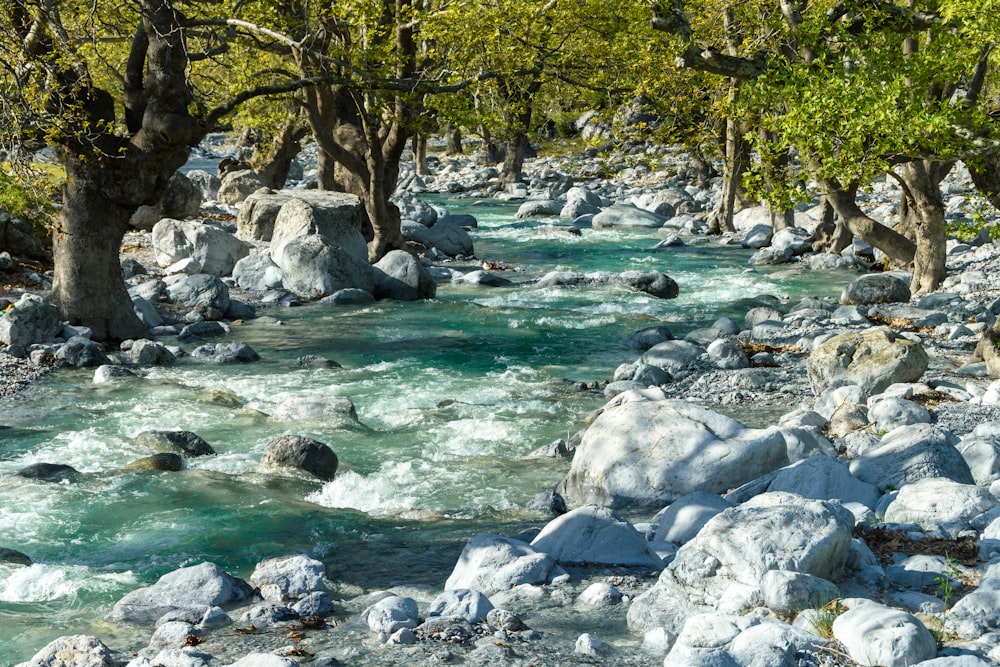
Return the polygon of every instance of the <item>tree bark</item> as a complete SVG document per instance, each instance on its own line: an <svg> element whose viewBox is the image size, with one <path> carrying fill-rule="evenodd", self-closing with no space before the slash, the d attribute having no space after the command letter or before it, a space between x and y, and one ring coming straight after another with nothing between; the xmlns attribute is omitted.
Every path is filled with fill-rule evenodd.
<svg viewBox="0 0 1000 667"><path fill-rule="evenodd" d="M520 183L523 178L523 165L529 142L527 135L522 130L514 130L506 141L506 148L501 175L501 181L505 184Z"/></svg>
<svg viewBox="0 0 1000 667"><path fill-rule="evenodd" d="M972 160L968 160L966 164L974 184L979 193L989 201L994 207L1000 210L1000 154L991 154Z"/></svg>
<svg viewBox="0 0 1000 667"><path fill-rule="evenodd" d="M905 163L901 166L900 177L905 185L899 213L905 229L912 231L915 250L911 293L922 294L935 290L946 276L946 243L947 237L944 222L944 205L940 191L940 184L952 167L953 163L920 160Z"/></svg>
<svg viewBox="0 0 1000 667"><path fill-rule="evenodd" d="M736 206L742 190L742 180L743 176L750 166L750 147L743 137L737 122L731 118L727 118L725 128L725 168L723 176L723 189L718 206L711 216L709 223L709 233L715 234L726 233L732 233L736 231L733 221Z"/></svg>
<svg viewBox="0 0 1000 667"><path fill-rule="evenodd" d="M846 226L852 234L861 238L882 251L892 261L898 265L908 267L914 259L916 248L914 243L899 233L867 216L856 203L857 183L845 188L834 181L825 181L824 186L826 190L825 195L840 217L842 224Z"/></svg>
<svg viewBox="0 0 1000 667"><path fill-rule="evenodd" d="M429 174L427 158L427 136L420 134L416 134L412 139L412 147L414 158L416 173L421 175L425 175Z"/></svg>
<svg viewBox="0 0 1000 667"><path fill-rule="evenodd" d="M461 129L456 125L450 123L445 126L446 146L446 155L450 156L463 155L463 151Z"/></svg>
<svg viewBox="0 0 1000 667"><path fill-rule="evenodd" d="M50 299L67 322L90 327L96 340L116 341L147 335L147 329L136 316L120 269L119 250L130 217L141 204L153 204L161 198L173 174L186 162L191 150L205 135L207 127L189 114L190 92L186 82L187 60L180 15L167 0L139 0L143 24L136 34L126 74L129 136L119 136L110 131L115 117L111 96L98 89L68 85L52 94L64 96L62 102L78 111L72 121L79 125L61 138L64 149L67 178L63 191L63 206L54 231L55 276ZM78 84L77 71L66 71L67 80Z"/></svg>
<svg viewBox="0 0 1000 667"><path fill-rule="evenodd" d="M277 190L284 188L292 162L301 150L301 141L308 133L308 126L295 120L283 124L272 140L268 153L253 161L258 165L255 170L258 176L267 187Z"/></svg>

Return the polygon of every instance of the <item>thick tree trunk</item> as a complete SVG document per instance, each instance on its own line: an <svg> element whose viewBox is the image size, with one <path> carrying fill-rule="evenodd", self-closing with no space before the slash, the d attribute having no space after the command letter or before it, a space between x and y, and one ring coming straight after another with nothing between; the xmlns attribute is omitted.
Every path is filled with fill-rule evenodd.
<svg viewBox="0 0 1000 667"><path fill-rule="evenodd" d="M272 140L267 154L253 161L257 165L256 170L257 175L267 187L277 190L284 187L292 162L301 150L301 141L308 133L308 127L297 121L293 121L283 124Z"/></svg>
<svg viewBox="0 0 1000 667"><path fill-rule="evenodd" d="M429 174L427 158L427 136L418 134L412 138L412 147L414 158L416 173L421 175L425 175Z"/></svg>
<svg viewBox="0 0 1000 667"><path fill-rule="evenodd" d="M527 135L522 130L515 130L508 139L506 143L506 149L501 176L501 182L505 184L520 183L523 178L523 165L529 142Z"/></svg>
<svg viewBox="0 0 1000 667"><path fill-rule="evenodd" d="M838 220L835 220L835 211L827 196L822 196L820 203L820 221L810 239L813 252L828 252L834 254L839 254L852 243L853 238L849 229Z"/></svg>
<svg viewBox="0 0 1000 667"><path fill-rule="evenodd" d="M736 205L742 190L742 180L743 176L750 166L750 146L744 139L736 122L732 119L727 119L725 137L725 170L723 176L723 188L718 207L713 213L709 221L709 233L715 234L724 233L731 233L736 231L733 221Z"/></svg>
<svg viewBox="0 0 1000 667"><path fill-rule="evenodd" d="M844 188L834 181L824 182L825 194L841 219L841 223L847 227L852 234L861 238L880 250L897 265L908 267L913 260L916 250L914 243L907 238L866 215L856 203L857 184Z"/></svg>
<svg viewBox="0 0 1000 667"><path fill-rule="evenodd" d="M129 220L136 207L120 205L108 200L101 191L89 186L95 179L79 172L95 169L91 162L82 164L72 155L67 161L67 183L64 190L63 207L57 219L54 234L54 281L50 300L70 323L90 327L94 339L112 341L144 337L149 332L136 315L123 278L119 254L123 237L129 226Z"/></svg>
<svg viewBox="0 0 1000 667"><path fill-rule="evenodd" d="M446 155L451 156L462 155L463 151L461 129L456 125L450 123L445 126L446 146Z"/></svg>
<svg viewBox="0 0 1000 667"><path fill-rule="evenodd" d="M922 294L935 290L946 276L946 234L944 222L944 205L940 191L940 183L952 167L952 163L924 161L905 162L901 167L900 175L905 186L900 211L905 227L912 231L915 250L911 293Z"/></svg>

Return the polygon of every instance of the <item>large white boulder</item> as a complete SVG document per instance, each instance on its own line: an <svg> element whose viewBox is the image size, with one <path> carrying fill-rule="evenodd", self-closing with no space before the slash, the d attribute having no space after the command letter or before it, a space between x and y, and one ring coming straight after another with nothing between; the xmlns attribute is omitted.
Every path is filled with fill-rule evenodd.
<svg viewBox="0 0 1000 667"><path fill-rule="evenodd" d="M542 584L548 581L556 566L555 560L547 554L538 551L525 542L494 534L476 535L468 541L445 585L445 590L464 589L477 590L488 596L521 584Z"/></svg>
<svg viewBox="0 0 1000 667"><path fill-rule="evenodd" d="M346 288L355 288L371 292L373 288L372 270L368 260L367 245L361 232L360 206L356 197L337 206L318 205L299 199L291 199L282 206L275 220L273 234L270 245L271 258L284 274L284 286L301 298L316 299Z"/></svg>
<svg viewBox="0 0 1000 667"><path fill-rule="evenodd" d="M934 637L921 621L909 613L864 600L837 617L832 626L834 638L842 644L856 664L889 667L907 667L933 658L938 654Z"/></svg>
<svg viewBox="0 0 1000 667"><path fill-rule="evenodd" d="M629 627L634 631L644 631L657 626L665 626L670 632L679 632L687 618L698 613L717 611L736 613L764 604L764 577L773 570L803 573L835 582L846 565L852 542L853 516L839 504L785 493L768 493L754 498L742 505L725 510L708 521L695 538L679 548L674 558L652 588L635 599L628 612Z"/></svg>
<svg viewBox="0 0 1000 667"><path fill-rule="evenodd" d="M226 573L213 563L206 563L178 569L164 575L153 585L135 590L127 594L116 603L106 617L110 622L140 625L152 625L166 613L178 610L188 610L200 614L210 607L223 605L248 598L253 589L245 582Z"/></svg>
<svg viewBox="0 0 1000 667"><path fill-rule="evenodd" d="M942 478L928 478L904 485L885 510L885 520L889 522L904 523L918 523L925 527L954 525L965 530L973 519L996 506L996 500L987 489L971 484L964 484Z"/></svg>
<svg viewBox="0 0 1000 667"><path fill-rule="evenodd" d="M607 508L589 505L566 513L549 522L531 543L532 547L551 556L561 564L581 565L586 563L622 566L632 566L662 569L664 563L651 550L642 535L630 524Z"/></svg>
<svg viewBox="0 0 1000 667"><path fill-rule="evenodd" d="M877 447L866 450L850 462L851 473L862 481L872 484L881 490L899 488L922 479L938 477L947 478L962 484L973 484L974 480L968 465L956 447L959 441L950 431L928 424L916 424L897 428L884 436Z"/></svg>
<svg viewBox="0 0 1000 667"><path fill-rule="evenodd" d="M193 220L181 220L166 218L156 223L152 229L152 241L157 264L162 267L167 267L186 259L194 259L200 268L199 272L220 276L230 275L237 262L248 255L250 250L248 244L215 225Z"/></svg>
<svg viewBox="0 0 1000 667"><path fill-rule="evenodd" d="M810 355L806 363L808 375L814 391L818 395L826 388L837 383L857 384L869 396L879 393L894 383L917 382L929 365L928 355L921 344L899 336L887 327L875 327L858 333L852 332L838 335L820 344Z"/></svg>
<svg viewBox="0 0 1000 667"><path fill-rule="evenodd" d="M627 394L612 400L584 433L567 476L560 484L559 490L569 505L576 506L593 503L608 506L623 506L636 503L661 507L680 496L700 491L722 493L788 464L786 443L779 428L752 429L735 420L683 400L629 400Z"/></svg>

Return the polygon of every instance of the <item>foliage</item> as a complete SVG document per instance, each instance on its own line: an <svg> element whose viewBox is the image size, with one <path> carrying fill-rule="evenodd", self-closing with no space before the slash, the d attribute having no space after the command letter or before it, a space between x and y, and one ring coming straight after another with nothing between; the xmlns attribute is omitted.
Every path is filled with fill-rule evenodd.
<svg viewBox="0 0 1000 667"><path fill-rule="evenodd" d="M947 608L950 604L955 594L955 581L961 576L961 572L959 568L960 563L956 558L946 557L945 562L945 568L934 578L937 594Z"/></svg>
<svg viewBox="0 0 1000 667"><path fill-rule="evenodd" d="M65 176L59 168L48 168L44 165L35 164L29 167L23 166L15 173L9 164L6 168L0 168L0 210L7 211L30 222L36 235L45 243L50 243L51 231L51 220L57 209L56 203L59 185Z"/></svg>
<svg viewBox="0 0 1000 667"><path fill-rule="evenodd" d="M835 599L820 607L816 615L812 620L811 624L813 632L817 635L828 641L834 641L833 628L833 624L837 617L843 613L845 609L841 603L840 599Z"/></svg>

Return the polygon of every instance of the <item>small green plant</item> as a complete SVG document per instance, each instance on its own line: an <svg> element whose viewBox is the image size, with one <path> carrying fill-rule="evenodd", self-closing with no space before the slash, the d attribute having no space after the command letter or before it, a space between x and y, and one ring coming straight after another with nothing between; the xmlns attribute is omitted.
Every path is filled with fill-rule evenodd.
<svg viewBox="0 0 1000 667"><path fill-rule="evenodd" d="M1000 238L1000 228L987 216L993 207L981 196L972 196L962 207L963 217L946 221L946 229L949 234L962 241L969 241L975 239L983 229L988 230L990 238Z"/></svg>
<svg viewBox="0 0 1000 667"><path fill-rule="evenodd" d="M934 578L936 586L937 595L942 601L947 608L955 594L955 581L961 574L959 568L960 562L956 559L946 555L945 564L945 569Z"/></svg>
<svg viewBox="0 0 1000 667"><path fill-rule="evenodd" d="M828 641L834 641L833 628L833 624L836 618L845 611L839 599L835 599L819 608L818 612L811 622L813 632L817 635Z"/></svg>

